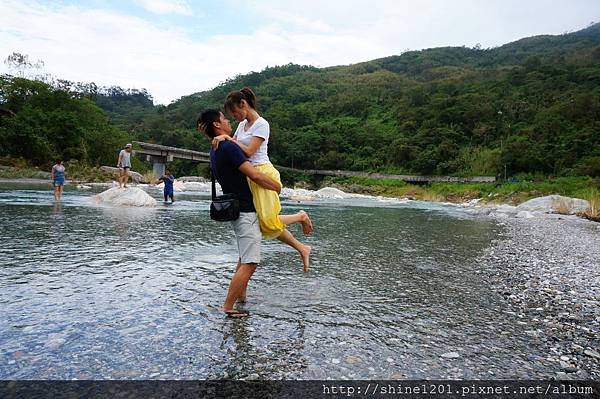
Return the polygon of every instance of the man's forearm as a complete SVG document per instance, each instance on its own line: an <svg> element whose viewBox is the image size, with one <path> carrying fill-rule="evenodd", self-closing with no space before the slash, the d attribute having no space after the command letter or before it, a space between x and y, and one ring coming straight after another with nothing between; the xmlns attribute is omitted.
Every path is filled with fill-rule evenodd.
<svg viewBox="0 0 600 399"><path fill-rule="evenodd" d="M279 194L281 191L281 186L279 183L268 176L255 169L247 160L240 165L239 170L245 175L257 184L262 187L269 190L275 191Z"/></svg>
<svg viewBox="0 0 600 399"><path fill-rule="evenodd" d="M278 193L282 192L281 191L281 185L277 182L268 176L264 174L259 172L252 178L251 179L256 183L262 187L269 190L275 191Z"/></svg>

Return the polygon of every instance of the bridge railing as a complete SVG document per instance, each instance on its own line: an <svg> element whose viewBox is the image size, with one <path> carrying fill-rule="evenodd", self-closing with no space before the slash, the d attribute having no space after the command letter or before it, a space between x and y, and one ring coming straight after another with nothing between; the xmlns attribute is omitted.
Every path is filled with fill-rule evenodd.
<svg viewBox="0 0 600 399"><path fill-rule="evenodd" d="M174 147L136 141L132 142L142 148L133 152L138 155L145 155L157 157L165 157L168 162L170 162L174 159L184 159L203 162L209 162L210 157L208 153Z"/></svg>

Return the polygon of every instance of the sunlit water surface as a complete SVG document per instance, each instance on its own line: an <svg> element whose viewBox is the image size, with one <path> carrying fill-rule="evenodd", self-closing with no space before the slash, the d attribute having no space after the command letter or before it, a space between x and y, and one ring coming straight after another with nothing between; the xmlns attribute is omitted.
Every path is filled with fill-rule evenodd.
<svg viewBox="0 0 600 399"><path fill-rule="evenodd" d="M370 199L330 199L301 204L313 216L315 235L305 239L295 226L291 231L314 248L310 273L304 275L298 254L276 241L263 242L263 261L250 284L246 306L252 316L243 320L226 319L219 310L238 256L230 224L213 222L208 218L208 193L179 194L175 204L143 209L100 207L90 201L93 192L67 190L61 204L55 204L48 188L0 185L0 379L173 379L235 378L302 379L345 378L516 378L530 375L542 354L533 349L525 327L508 312L506 302L488 286L486 272L474 260L502 230L490 221L472 219L455 207ZM297 212L299 203L284 200L284 212ZM160 191L148 191L160 200Z"/></svg>

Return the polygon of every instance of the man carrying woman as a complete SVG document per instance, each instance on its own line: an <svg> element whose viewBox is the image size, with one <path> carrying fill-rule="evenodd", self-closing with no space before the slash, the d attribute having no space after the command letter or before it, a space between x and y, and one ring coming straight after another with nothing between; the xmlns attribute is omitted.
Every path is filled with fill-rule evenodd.
<svg viewBox="0 0 600 399"><path fill-rule="evenodd" d="M227 141L237 144L255 168L281 184L280 175L271 163L268 156L268 145L270 134L269 124L257 111L256 105L257 101L256 96L250 88L245 87L240 90L229 93L225 102L225 110L240 123L239 124L233 137L228 134L216 136L213 140L213 147L218 148L220 143ZM264 188L249 180L249 185L260 224L261 232L264 238L269 239L276 238L297 250L302 259L304 272L308 272L311 246L300 243L285 226L294 223L301 223L304 235L312 234L313 228L312 222L307 213L302 210L292 215L281 215L281 206L278 193Z"/></svg>
<svg viewBox="0 0 600 399"><path fill-rule="evenodd" d="M223 311L230 317L244 317L249 315L246 311L234 309L235 301L244 302L248 283L261 260L260 252L261 236L257 216L248 184L248 179L268 190L279 193L282 185L254 168L238 146L233 143L227 142L222 144L218 151L212 150L210 154L212 172L221 186L223 193L236 195L239 201L240 215L238 219L231 222L236 238L239 256L235 272L232 277L223 307ZM232 130L229 122L220 111L211 109L201 113L197 120L197 129L205 133L210 140L219 135L230 134Z"/></svg>

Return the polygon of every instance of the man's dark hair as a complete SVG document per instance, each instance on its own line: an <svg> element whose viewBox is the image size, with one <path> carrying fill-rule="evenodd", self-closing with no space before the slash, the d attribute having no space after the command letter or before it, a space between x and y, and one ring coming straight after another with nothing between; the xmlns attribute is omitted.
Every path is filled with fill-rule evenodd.
<svg viewBox="0 0 600 399"><path fill-rule="evenodd" d="M214 109L209 109L204 111L198 116L197 121L197 126L210 138L214 138L215 136L214 126L213 123L220 121L220 117L221 111Z"/></svg>

